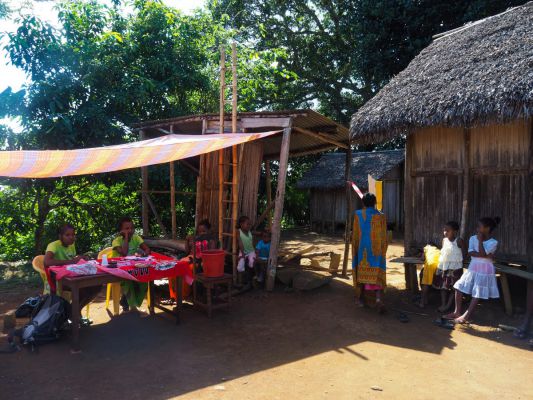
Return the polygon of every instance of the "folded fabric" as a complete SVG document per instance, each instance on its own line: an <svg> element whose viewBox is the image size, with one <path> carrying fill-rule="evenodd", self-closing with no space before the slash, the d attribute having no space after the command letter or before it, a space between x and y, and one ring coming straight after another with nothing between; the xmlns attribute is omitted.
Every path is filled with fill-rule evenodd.
<svg viewBox="0 0 533 400"><path fill-rule="evenodd" d="M86 262L85 263L69 265L65 268L69 271L77 275L95 275L97 272L96 262Z"/></svg>

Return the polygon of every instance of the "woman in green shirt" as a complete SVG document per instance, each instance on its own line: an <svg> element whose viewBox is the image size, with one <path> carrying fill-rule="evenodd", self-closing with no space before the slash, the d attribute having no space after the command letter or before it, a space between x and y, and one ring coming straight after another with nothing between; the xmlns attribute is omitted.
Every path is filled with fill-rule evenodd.
<svg viewBox="0 0 533 400"><path fill-rule="evenodd" d="M115 256L131 256L139 253L146 256L150 255L151 251L144 241L139 235L135 234L135 228L132 219L128 217L124 217L119 220L118 228L120 235L113 240L112 245ZM130 307L135 308L140 307L146 295L148 285L145 283L141 283L129 281L125 281L121 283L123 294L120 302L124 311L129 311Z"/></svg>
<svg viewBox="0 0 533 400"><path fill-rule="evenodd" d="M52 266L59 266L75 264L82 260L82 256L78 255L75 246L75 242L76 238L75 229L71 224L63 224L58 230L59 240L49 243L45 251L44 264L45 268L48 268ZM97 296L101 289L101 285L79 289L80 305L80 311ZM53 273L52 272L52 279L56 278Z"/></svg>

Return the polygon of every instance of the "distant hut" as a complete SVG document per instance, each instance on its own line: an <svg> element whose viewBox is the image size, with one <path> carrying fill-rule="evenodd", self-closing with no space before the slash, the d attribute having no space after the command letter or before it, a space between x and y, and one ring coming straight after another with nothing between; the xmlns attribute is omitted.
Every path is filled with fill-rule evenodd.
<svg viewBox="0 0 533 400"><path fill-rule="evenodd" d="M346 185L345 174L345 153L329 153L322 156L318 161L303 177L297 184L297 188L301 189L310 190L310 220L312 229L319 232L336 232L345 229L347 206ZM368 176L383 183L383 210L387 215L388 224L391 229L400 230L403 223L403 174L404 150L398 150L352 153L351 180L364 192L368 191ZM361 201L354 191L351 191L353 209L361 208Z"/></svg>
<svg viewBox="0 0 533 400"><path fill-rule="evenodd" d="M427 242L441 240L443 222L453 219L461 222L464 237L474 234L477 219L482 216L501 216L502 222L497 234L501 244L498 255L504 260L533 264L533 148L532 129L533 93L533 1L500 14L440 35L398 75L352 117L350 132L355 143L374 143L406 135L405 228L405 243L407 253L421 247Z"/></svg>

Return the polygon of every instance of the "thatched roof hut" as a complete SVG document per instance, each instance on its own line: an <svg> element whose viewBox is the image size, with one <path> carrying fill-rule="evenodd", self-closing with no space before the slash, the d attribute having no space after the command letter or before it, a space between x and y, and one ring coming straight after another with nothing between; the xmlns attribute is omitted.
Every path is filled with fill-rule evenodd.
<svg viewBox="0 0 533 400"><path fill-rule="evenodd" d="M344 229L346 219L347 207L345 169L345 153L329 153L323 155L316 163L302 178L297 184L297 189L310 190L310 217L311 227L316 231L322 232L327 231L333 232ZM375 180L383 181L383 208L392 227L400 229L403 217L401 195L403 188L403 175L404 149L398 150L353 153L351 167L351 180L365 193L368 189L368 175L372 176ZM355 209L361 208L362 204L358 196L352 191L352 204Z"/></svg>
<svg viewBox="0 0 533 400"><path fill-rule="evenodd" d="M533 1L522 6L511 9L501 14L468 24L455 30L436 36L435 40L425 49L400 73L373 98L369 101L352 117L350 132L353 139L365 143L387 140L400 135L407 134L418 128L429 126L476 126L491 123L503 123L530 116L533 112Z"/></svg>
<svg viewBox="0 0 533 400"><path fill-rule="evenodd" d="M407 253L414 252L428 242L441 240L442 223L454 219L461 222L462 234L467 237L474 233L477 219L483 216L501 216L502 222L495 234L500 241L499 259L527 264L533 269L533 145L533 1L524 5L440 35L399 74L352 117L350 132L355 143L368 143L387 140L402 135L407 136L405 168L405 244Z"/></svg>

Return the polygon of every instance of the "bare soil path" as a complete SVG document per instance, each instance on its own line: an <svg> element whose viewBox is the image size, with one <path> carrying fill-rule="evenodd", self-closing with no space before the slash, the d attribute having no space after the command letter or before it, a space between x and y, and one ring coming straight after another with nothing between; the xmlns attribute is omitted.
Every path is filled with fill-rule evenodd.
<svg viewBox="0 0 533 400"><path fill-rule="evenodd" d="M280 286L272 293L257 291L238 297L230 311L215 313L211 320L190 308L183 312L181 325L177 326L164 316L150 317L143 314L124 314L110 320L103 307L103 297L90 308L95 324L82 331L82 354L70 355L68 338L40 348L36 355L25 351L12 354L0 354L0 399L162 399L450 399L533 399L533 386L529 380L533 367L533 353L511 335L498 329L498 323L516 325L520 319L506 317L499 301L482 303L474 324L449 331L433 326L432 321L437 316L435 303L424 311L428 316L410 315L410 323L400 323L393 311L381 317L372 309L353 308L353 291L350 280L336 278L330 285L311 292L286 294ZM420 312L411 302L411 296L403 290L403 266L391 264L388 273L390 286L386 292L388 307ZM342 239L306 234L287 237L286 245L298 245L311 241L324 250L342 249ZM12 309L37 288L21 288L0 293L0 314ZM400 243L389 248L389 256L403 254ZM0 338L0 345L5 344L5 335Z"/></svg>

